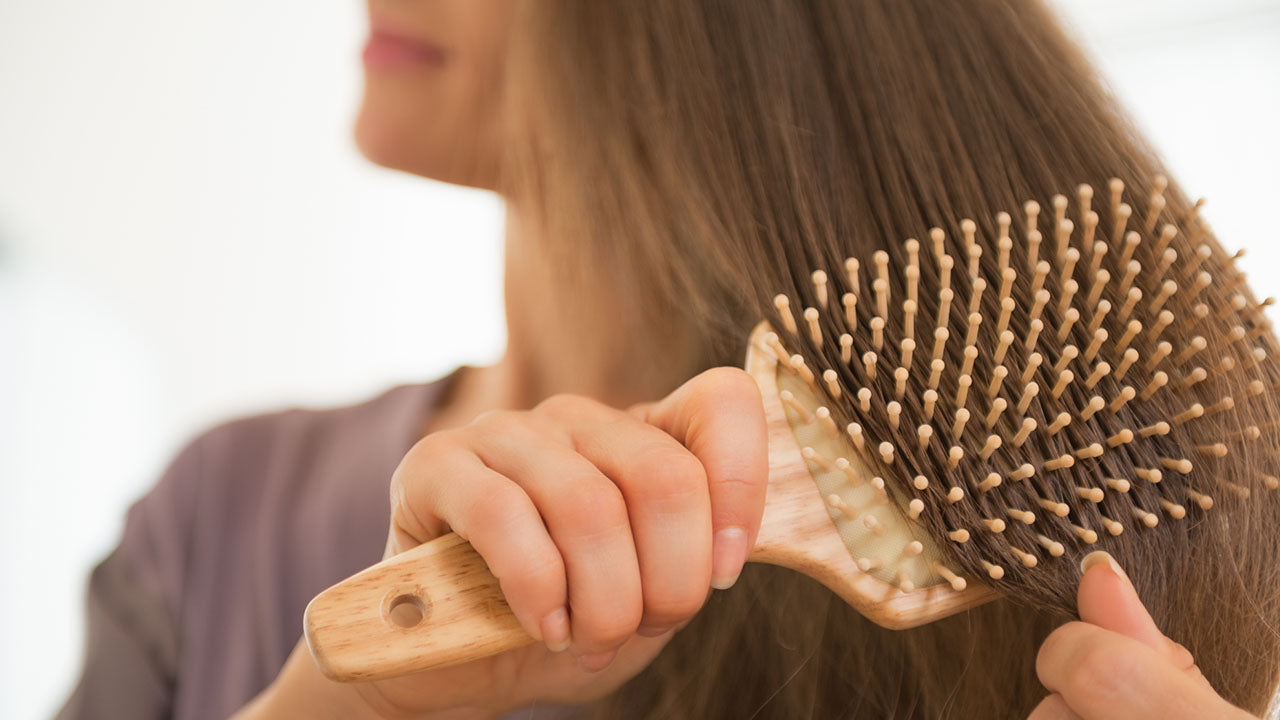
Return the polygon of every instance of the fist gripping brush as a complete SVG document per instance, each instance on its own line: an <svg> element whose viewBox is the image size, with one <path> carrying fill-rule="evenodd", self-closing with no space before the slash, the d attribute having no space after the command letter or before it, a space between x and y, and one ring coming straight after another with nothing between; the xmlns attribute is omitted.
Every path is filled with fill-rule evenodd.
<svg viewBox="0 0 1280 720"><path fill-rule="evenodd" d="M851 257L838 272L815 271L804 298L776 297L775 316L751 333L745 366L761 386L769 430L770 475L761 530L749 559L795 569L823 583L871 620L890 628L910 628L988 601L1013 582L1021 594L1064 606L1073 588L1040 581L1048 563L1072 563L1094 548L1123 548L1127 533L1172 532L1214 508L1280 488L1280 480L1267 474L1244 486L1213 472L1228 453L1275 451L1249 401L1276 388L1275 340L1257 302L1253 301L1233 261L1205 239L1194 208L1182 218L1164 218L1166 180L1157 176L1145 201L1145 217L1133 217L1121 180L1110 181L1110 207L1093 210L1093 189L1081 184L1075 207L1062 194L1051 198L1051 216L1030 200L1017 224L1003 211L983 230L966 218L953 233L931 229L925 250L915 238L872 257L872 268ZM469 661L529 643L478 553L451 533L378 564L319 594L306 609L305 632L313 656L324 673L339 680L375 679ZM417 624L396 623L392 610L409 603L419 611Z"/></svg>

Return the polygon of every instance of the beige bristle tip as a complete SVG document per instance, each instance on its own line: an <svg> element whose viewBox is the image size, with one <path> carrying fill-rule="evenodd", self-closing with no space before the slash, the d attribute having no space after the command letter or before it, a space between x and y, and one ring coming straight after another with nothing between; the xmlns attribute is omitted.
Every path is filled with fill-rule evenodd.
<svg viewBox="0 0 1280 720"><path fill-rule="evenodd" d="M1095 488L1077 487L1077 495L1080 499L1095 503L1100 503L1104 497L1104 492L1099 488Z"/></svg>
<svg viewBox="0 0 1280 720"><path fill-rule="evenodd" d="M863 519L863 525L869 530L878 535L884 535L886 531L885 527L879 521L876 516L868 514Z"/></svg>
<svg viewBox="0 0 1280 720"><path fill-rule="evenodd" d="M1133 516L1148 528L1153 528L1157 526L1159 522L1158 516L1135 506L1132 509Z"/></svg>
<svg viewBox="0 0 1280 720"><path fill-rule="evenodd" d="M1036 567L1038 563L1038 559L1035 555L1014 546L1010 545L1009 550L1014 553L1025 567L1032 568Z"/></svg>
<svg viewBox="0 0 1280 720"><path fill-rule="evenodd" d="M1021 522L1026 525L1030 525L1034 523L1036 519L1034 513L1016 508L1008 508L1007 511L1010 517Z"/></svg>
<svg viewBox="0 0 1280 720"><path fill-rule="evenodd" d="M1096 531L1072 524L1073 531L1080 540L1086 544L1092 544L1096 543L1098 539L1098 535Z"/></svg>
<svg viewBox="0 0 1280 720"><path fill-rule="evenodd" d="M979 224L964 218L951 238L940 228L929 229L932 257L920 258L921 243L910 238L899 247L908 261L893 275L888 252L876 252L865 278L856 258L845 259L843 274L813 270L809 289L773 297L780 330L765 337L758 349L815 390L837 412L783 392L783 403L792 422L817 423L837 437L841 404L863 412L843 433L869 460L902 468L921 497L910 500L904 512L917 524L931 505L930 527L972 493L975 511L992 499L1005 509L970 526L992 538L1006 529L1006 520L1031 526L1040 512L1068 533L1040 529L1085 545L1122 533L1126 525L1150 528L1214 506L1213 496L1186 487L1188 482L1249 498L1250 488L1214 475L1215 463L1238 453L1268 452L1258 426L1229 426L1219 441L1193 421L1227 412L1259 395L1280 390L1271 379L1271 326L1262 311L1274 301L1253 302L1236 259L1212 249L1202 229L1176 229L1162 194L1167 182L1158 177L1134 208L1124 202L1124 183L1115 178L1096 194L1089 184L1052 197L1046 213L1035 200L1021 206L1028 224L1015 229L1008 212L995 215L997 236L979 236ZM1011 551L1025 567L1066 552L1063 543L1037 532ZM860 463L805 447L804 458L815 465L839 470L858 488ZM888 558L857 558L860 567L890 563L885 577L903 593L916 589L912 577ZM1280 490L1280 476L1262 473L1252 489ZM954 587L965 580L939 563L929 564ZM1001 580L1007 566L981 560L988 577ZM951 543L969 542L970 529L946 530ZM1148 467L1123 466L1159 447ZM883 478L872 479L883 503L891 503ZM794 354L816 345L829 361ZM826 504L847 514L850 506L836 494ZM929 469L929 459L943 454L947 468ZM1005 505L1017 496L1035 512ZM860 521L876 533L875 515Z"/></svg>
<svg viewBox="0 0 1280 720"><path fill-rule="evenodd" d="M959 576L947 567L936 561L933 565L933 569L949 583L954 590L959 591L963 591L967 586L965 579Z"/></svg>
<svg viewBox="0 0 1280 720"><path fill-rule="evenodd" d="M1208 510L1212 508L1214 504L1214 501L1212 497L1193 490L1187 490L1188 496L1203 510Z"/></svg>
<svg viewBox="0 0 1280 720"><path fill-rule="evenodd" d="M1056 458L1045 461L1043 465L1044 469L1048 471L1071 468L1075 465L1075 457L1070 454L1065 454Z"/></svg>
<svg viewBox="0 0 1280 720"><path fill-rule="evenodd" d="M1052 557L1061 557L1065 552L1065 546L1061 543L1050 538L1042 534L1037 534L1037 540L1041 546L1045 548Z"/></svg>

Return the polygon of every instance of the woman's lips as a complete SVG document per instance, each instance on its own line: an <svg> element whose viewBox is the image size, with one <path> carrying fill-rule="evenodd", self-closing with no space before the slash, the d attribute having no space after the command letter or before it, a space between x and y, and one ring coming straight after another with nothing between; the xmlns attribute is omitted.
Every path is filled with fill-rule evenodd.
<svg viewBox="0 0 1280 720"><path fill-rule="evenodd" d="M388 69L442 65L445 59L445 54L442 48L425 41L412 39L380 31L374 29L363 51L363 62L368 67Z"/></svg>

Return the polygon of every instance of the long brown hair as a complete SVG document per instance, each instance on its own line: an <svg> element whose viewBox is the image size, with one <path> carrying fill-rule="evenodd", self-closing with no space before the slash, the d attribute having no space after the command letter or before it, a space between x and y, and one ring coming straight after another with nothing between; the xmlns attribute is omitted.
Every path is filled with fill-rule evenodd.
<svg viewBox="0 0 1280 720"><path fill-rule="evenodd" d="M1088 183L1103 189L1112 175L1129 179L1138 216L1161 164L1041 0L653 0L612 3L566 0L527 3L520 14L510 76L515 139L504 170L507 189L536 208L565 284L603 282L631 303L618 309L619 324L659 362L694 356L676 375L686 376L713 364L739 364L748 329L769 310L774 292L798 293L813 268L838 268L845 257L887 250L899 261L901 241L971 216L992 237L994 213ZM1004 586L1009 598L912 631L885 631L866 621L820 586L795 573L751 564L734 590L720 594L647 670L595 709L601 717L1024 717L1045 693L1033 673L1037 646L1074 611L1069 593L1042 593L1024 583ZM1264 711L1280 673L1280 537L1276 493L1261 493L1188 528L1125 536L1118 553L1160 627L1191 650L1211 683L1226 699L1255 712ZM1218 471L1243 480L1267 472L1272 454L1227 457ZM1079 571L1066 562L1038 569L1051 587L1072 587ZM662 353L663 338L700 338L693 354ZM1171 214L1184 217L1190 207L1175 182L1166 193ZM1253 411L1263 426L1280 414L1269 395ZM1209 235L1218 269L1228 260Z"/></svg>

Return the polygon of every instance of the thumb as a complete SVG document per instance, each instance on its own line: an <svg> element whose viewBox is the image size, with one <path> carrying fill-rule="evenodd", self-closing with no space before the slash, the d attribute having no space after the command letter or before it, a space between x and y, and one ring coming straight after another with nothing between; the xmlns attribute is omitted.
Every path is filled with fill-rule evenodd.
<svg viewBox="0 0 1280 720"><path fill-rule="evenodd" d="M1083 576L1078 589L1078 610L1081 620L1137 640L1163 654L1167 652L1170 643L1159 629L1142 603L1128 577L1111 555L1103 551L1095 551L1085 556L1081 563Z"/></svg>

